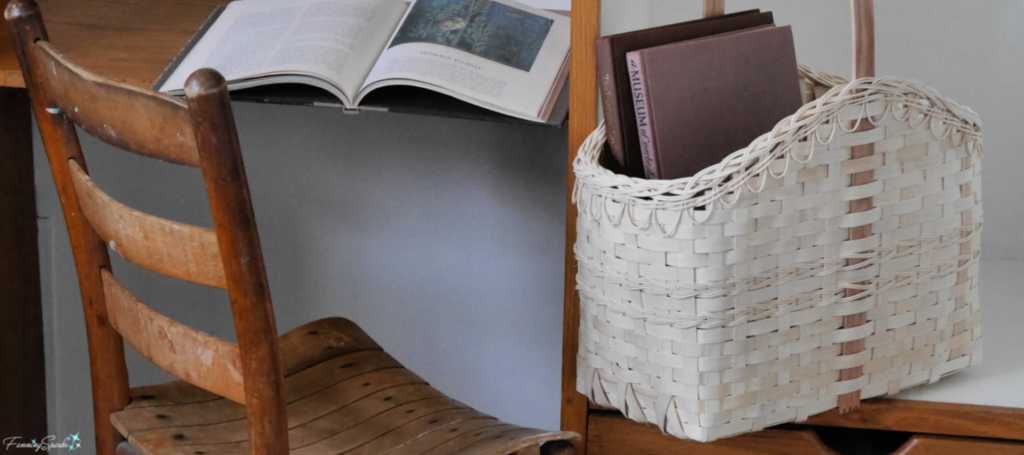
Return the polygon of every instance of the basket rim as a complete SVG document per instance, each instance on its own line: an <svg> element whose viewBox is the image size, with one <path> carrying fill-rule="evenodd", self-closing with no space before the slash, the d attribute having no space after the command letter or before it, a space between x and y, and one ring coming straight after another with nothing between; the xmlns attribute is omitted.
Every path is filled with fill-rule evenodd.
<svg viewBox="0 0 1024 455"><path fill-rule="evenodd" d="M573 191L573 201L583 214L587 207L602 207L609 201L623 205L617 224L626 215L625 210L634 208L651 209L642 225L649 225L657 210L681 211L670 231L678 229L684 211L695 222L700 223L708 218L716 205L730 206L736 202L743 191L761 192L768 177L781 178L791 169L790 161L805 163L813 158L814 147L804 156L797 156L795 145L812 141L818 144L828 144L835 138L837 129L852 133L864 121L874 124L882 123L889 114L920 132L928 128L937 139L950 138L957 147L967 147L968 153L983 155L983 146L980 117L972 109L960 105L919 81L890 76L860 79L847 83L840 77L818 72L801 64L801 76L823 85L839 83L820 98L804 105L794 114L783 119L769 132L757 138L745 148L732 153L719 163L708 167L691 177L669 180L652 180L617 174L599 164L598 159L606 141L604 123L598 126L581 147L573 163L576 180ZM847 129L836 122L844 109L849 110L851 106L860 109L853 128ZM874 103L885 103L880 119L868 114L868 106ZM831 133L824 139L818 132L820 125L832 124ZM784 161L783 171L778 173L771 167L780 160ZM698 207L704 208L703 215L695 215ZM601 214L590 213L593 220Z"/></svg>

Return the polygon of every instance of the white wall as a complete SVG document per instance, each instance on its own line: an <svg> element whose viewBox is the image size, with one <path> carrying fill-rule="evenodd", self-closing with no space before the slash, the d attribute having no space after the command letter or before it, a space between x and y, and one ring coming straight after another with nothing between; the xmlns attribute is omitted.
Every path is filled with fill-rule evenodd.
<svg viewBox="0 0 1024 455"><path fill-rule="evenodd" d="M396 357L444 391L480 409L516 423L551 428L558 426L564 219L565 131L540 128L387 114L346 115L336 110L238 104L234 105L281 331L319 317L341 315L355 320ZM987 377L1024 380L1024 365L1011 350L1022 341L1010 322L1024 316L1019 301L1024 285L1005 270L1024 270L1024 245L1015 222L1024 221L1024 159L1014 138L1024 121L1019 107L1024 91L1016 79L1024 72L1024 2L1001 0L980 2L905 0L876 2L879 74L917 78L979 112L985 123L985 227L982 295L986 320L986 364L950 379L978 389ZM36 152L43 258L46 311L51 432L83 431L92 440L88 364L79 297L66 234L48 169L37 141ZM83 138L92 174L109 193L132 206L170 218L210 226L200 175L195 171L151 163ZM793 24L799 61L842 76L850 73L850 12L846 0L729 0L728 11L758 7L774 11L777 24ZM117 261L114 266L143 300L170 316L233 340L228 304L223 293L165 279ZM697 18L701 3L695 0L605 0L603 30L615 32ZM133 385L167 380L167 376L136 357L130 363ZM984 400L999 401L1000 393L991 393ZM1022 403L1024 396L1002 397Z"/></svg>

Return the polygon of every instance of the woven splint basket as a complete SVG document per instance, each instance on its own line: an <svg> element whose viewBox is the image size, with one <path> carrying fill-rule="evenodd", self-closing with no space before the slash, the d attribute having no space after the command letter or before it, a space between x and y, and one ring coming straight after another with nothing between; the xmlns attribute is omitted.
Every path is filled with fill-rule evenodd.
<svg viewBox="0 0 1024 455"><path fill-rule="evenodd" d="M605 128L599 127L582 147L574 164L577 179L573 197L579 211L576 246L581 316L577 389L597 405L615 408L633 420L652 423L671 435L705 442L808 417L838 407L841 396L877 397L936 380L981 360L981 334L978 280L982 218L980 168L982 141L979 116L920 83L896 78L861 78L850 83L800 67L804 84L833 87L746 147L693 177L668 182L638 179L612 173L597 163L605 142ZM873 170L873 180L856 186L850 176ZM851 201L871 199L866 211L851 211ZM870 234L862 238L851 236L851 229L870 225ZM873 146L873 155L852 159L855 149Z"/></svg>

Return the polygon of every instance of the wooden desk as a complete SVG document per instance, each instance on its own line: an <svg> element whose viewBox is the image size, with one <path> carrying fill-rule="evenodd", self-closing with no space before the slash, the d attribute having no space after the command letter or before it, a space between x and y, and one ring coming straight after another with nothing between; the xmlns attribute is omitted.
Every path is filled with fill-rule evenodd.
<svg viewBox="0 0 1024 455"><path fill-rule="evenodd" d="M71 60L98 74L141 87L149 87L162 72L217 5L227 5L228 0L119 1L99 0L76 1L38 0L52 43ZM24 88L24 82L7 32L0 42L0 86Z"/></svg>

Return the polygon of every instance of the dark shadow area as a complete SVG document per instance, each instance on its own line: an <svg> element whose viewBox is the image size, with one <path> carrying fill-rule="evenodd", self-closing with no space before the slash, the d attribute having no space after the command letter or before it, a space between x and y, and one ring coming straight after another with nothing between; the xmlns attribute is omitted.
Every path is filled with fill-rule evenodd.
<svg viewBox="0 0 1024 455"><path fill-rule="evenodd" d="M911 438L914 434L903 432L876 430L843 428L835 427L809 427L814 431L825 445L840 455L886 455L893 454Z"/></svg>
<svg viewBox="0 0 1024 455"><path fill-rule="evenodd" d="M566 82L554 111L547 123L532 122L498 113L431 90L407 86L397 86L378 88L367 96L360 105L362 109L395 113L475 120L503 123L509 123L558 128L563 127L567 120L568 87ZM303 84L276 84L231 91L231 98L235 101L273 104L332 107L339 108L343 105L335 96L323 89Z"/></svg>

